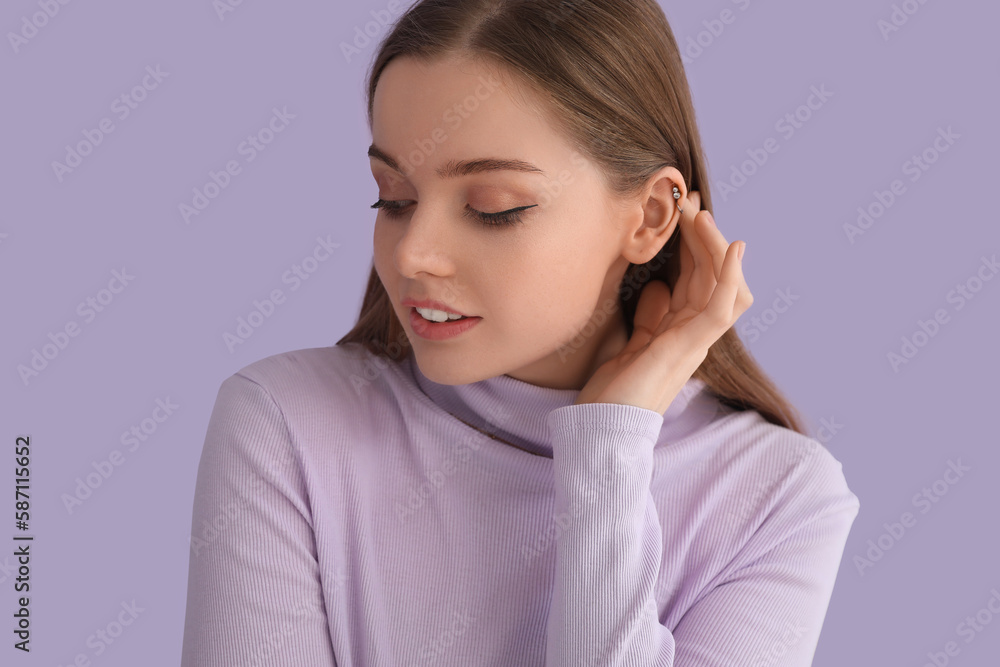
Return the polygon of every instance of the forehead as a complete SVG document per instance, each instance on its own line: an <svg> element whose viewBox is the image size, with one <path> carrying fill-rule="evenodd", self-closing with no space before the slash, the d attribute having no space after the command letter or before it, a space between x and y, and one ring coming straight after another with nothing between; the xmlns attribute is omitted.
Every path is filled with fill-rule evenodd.
<svg viewBox="0 0 1000 667"><path fill-rule="evenodd" d="M556 158L561 153L568 153L568 145L545 119L539 98L509 77L498 77L495 71L471 60L443 59L427 62L407 57L392 60L380 76L373 100L373 142L399 161L410 161L411 156L431 164L451 158L472 158L485 156L513 158L534 155L539 160Z"/></svg>

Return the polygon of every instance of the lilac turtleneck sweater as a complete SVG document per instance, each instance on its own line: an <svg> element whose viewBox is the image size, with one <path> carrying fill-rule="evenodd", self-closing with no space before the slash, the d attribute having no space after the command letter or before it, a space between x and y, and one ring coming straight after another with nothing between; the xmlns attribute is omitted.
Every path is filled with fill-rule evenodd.
<svg viewBox="0 0 1000 667"><path fill-rule="evenodd" d="M250 364L222 382L207 430L196 482L182 667L235 667L247 665L314 667L508 666L513 667L703 667L810 666L848 534L860 506L837 461L818 441L767 422L755 411L733 411L721 405L698 379L690 379L664 415L632 405L573 403L579 392L538 387L503 375L468 385L444 386L425 378L411 357L398 365L349 345L289 351ZM463 423L449 412L528 451L496 441Z"/></svg>

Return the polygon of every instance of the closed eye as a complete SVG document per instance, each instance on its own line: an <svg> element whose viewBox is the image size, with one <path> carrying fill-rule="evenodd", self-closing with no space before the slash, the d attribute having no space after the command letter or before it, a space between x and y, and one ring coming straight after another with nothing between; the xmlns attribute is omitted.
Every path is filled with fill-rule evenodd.
<svg viewBox="0 0 1000 667"><path fill-rule="evenodd" d="M467 205L463 214L477 221L487 227L505 227L523 223L523 211L536 207L537 205L526 206L495 213L484 213ZM404 202L384 200L380 199L370 208L383 210L388 217L395 219L405 216L405 209L409 207Z"/></svg>

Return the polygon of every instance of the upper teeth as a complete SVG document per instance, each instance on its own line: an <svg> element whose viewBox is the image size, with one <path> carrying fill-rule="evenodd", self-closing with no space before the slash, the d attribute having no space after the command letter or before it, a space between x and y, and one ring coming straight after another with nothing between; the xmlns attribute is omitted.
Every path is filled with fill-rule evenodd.
<svg viewBox="0 0 1000 667"><path fill-rule="evenodd" d="M444 311L422 308L416 308L417 312L426 319L436 322L442 322L450 320L456 320L462 318L462 315L450 314Z"/></svg>

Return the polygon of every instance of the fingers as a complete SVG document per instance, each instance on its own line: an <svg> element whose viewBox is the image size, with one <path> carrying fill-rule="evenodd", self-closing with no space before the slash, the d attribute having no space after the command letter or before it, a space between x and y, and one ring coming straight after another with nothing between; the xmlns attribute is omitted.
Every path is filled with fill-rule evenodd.
<svg viewBox="0 0 1000 667"><path fill-rule="evenodd" d="M690 191L686 198L687 202L682 207L686 213L690 208L693 214L697 214L697 212L701 210L701 203L700 192L696 191Z"/></svg>
<svg viewBox="0 0 1000 667"><path fill-rule="evenodd" d="M671 326L672 317L666 317L668 313L676 314L681 312L688 306L690 284L695 271L695 259L691 251L691 244L688 239L691 234L692 224L700 212L701 197L699 191L690 191L683 203L683 211L679 225L681 233L681 241L678 245L679 259L679 270L678 277L672 290L668 288L669 294L666 304L661 313L661 318L653 334L654 339ZM699 311L706 305L702 302L694 307Z"/></svg>
<svg viewBox="0 0 1000 667"><path fill-rule="evenodd" d="M704 245L705 251L712 259L711 264L716 280L720 280L726 253L729 244L715 223L714 216L709 212L705 211L699 216L698 225L699 238Z"/></svg>
<svg viewBox="0 0 1000 667"><path fill-rule="evenodd" d="M731 245L718 228L711 213L707 211L697 211L694 216L682 220L682 237L684 242L681 254L681 276L684 276L684 291L675 289L675 294L681 294L689 305L698 310L706 308L722 276L727 250ZM685 259L689 260L685 266Z"/></svg>
<svg viewBox="0 0 1000 667"><path fill-rule="evenodd" d="M687 304L691 278L693 271L694 260L687 243L683 242L679 244L679 253L680 271L672 294L670 307L676 312L682 310Z"/></svg>
<svg viewBox="0 0 1000 667"><path fill-rule="evenodd" d="M702 211L684 221L685 227L682 227L682 240L692 261L687 270L689 275L685 292L687 305L699 310L705 309L721 274L721 260L717 269L711 246L715 239L710 230L703 229L706 225L713 228L707 211Z"/></svg>
<svg viewBox="0 0 1000 667"><path fill-rule="evenodd" d="M735 242L726 249L723 261L722 274L705 310L695 318L698 322L696 328L699 335L716 340L753 304L753 297L746 283L742 266L742 261L738 256L741 242Z"/></svg>
<svg viewBox="0 0 1000 667"><path fill-rule="evenodd" d="M651 280L642 290L636 308L634 319L633 334L626 349L639 348L644 347L655 334L665 314L670 310L670 291L666 283L659 280Z"/></svg>
<svg viewBox="0 0 1000 667"><path fill-rule="evenodd" d="M657 346L662 334L672 326L670 320L684 309L698 311L696 315L683 325L684 335L708 347L720 338L753 303L753 297L746 282L739 253L742 242L728 243L708 211L700 211L700 194L691 191L686 199L680 222L682 241L679 245L680 272L672 293L665 283L653 281L642 291L637 307L632 336L626 349L632 351L651 345Z"/></svg>
<svg viewBox="0 0 1000 667"><path fill-rule="evenodd" d="M683 203L683 212L678 224L681 234L681 242L679 246L679 275L672 294L671 307L674 311L679 311L687 305L691 279L695 269L695 258L692 252L691 238L694 234L693 229L694 220L700 211L701 200L699 191L690 191ZM704 263L704 256L700 259ZM699 308L705 304L698 304Z"/></svg>

